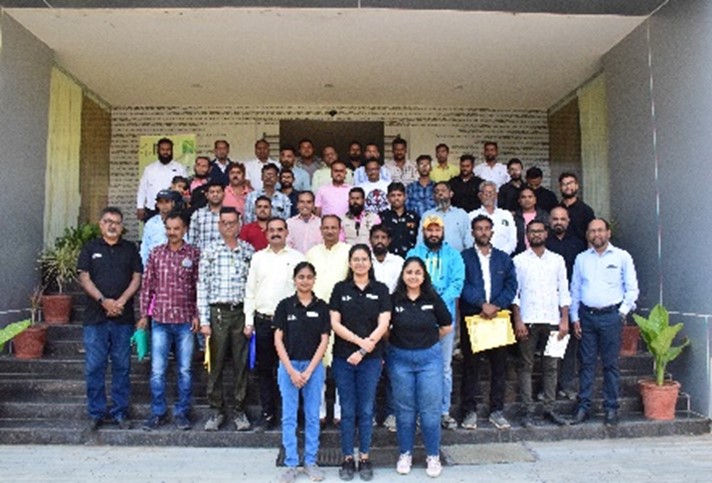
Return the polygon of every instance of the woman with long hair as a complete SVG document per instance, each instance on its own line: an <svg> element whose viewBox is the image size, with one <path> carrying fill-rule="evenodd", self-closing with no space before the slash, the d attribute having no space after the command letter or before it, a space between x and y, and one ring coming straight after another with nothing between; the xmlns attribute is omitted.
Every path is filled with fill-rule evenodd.
<svg viewBox="0 0 712 483"><path fill-rule="evenodd" d="M361 480L372 480L373 472L369 458L369 453L373 428L372 424L374 403L378 381L380 376L383 350L381 340L387 330L391 314L391 303L388 288L382 283L376 281L373 270L371 250L366 244L356 244L349 250L349 269L346 279L336 284L332 292L330 304L331 325L336 337L334 342L332 369L341 402L341 423L340 430L343 461L339 474L341 479L347 481L353 479L356 468L353 451L356 423L359 431L359 459L358 470Z"/></svg>
<svg viewBox="0 0 712 483"><path fill-rule="evenodd" d="M441 433L440 414L442 395L442 384L438 383L444 378L443 361L441 354L440 339L452 330L451 317L446 305L433 287L424 262L419 257L410 257L405 262L392 299L393 306L389 337L389 348L386 363L395 405L397 436L400 453L396 468L399 474L409 474L412 464L412 454L416 429L416 419L419 415L426 455L426 474L431 477L438 477L443 470L439 459Z"/></svg>
<svg viewBox="0 0 712 483"><path fill-rule="evenodd" d="M293 275L296 291L294 295L282 300L277 306L273 319L275 348L280 361L278 372L278 382L282 399L282 440L285 453L285 465L287 469L280 481L290 483L296 479L299 460L297 445L297 414L300 392L303 399L303 407L305 418L305 437L304 470L313 482L324 480L324 473L316 464L320 433L319 410L322 388L324 383L325 371L322 361L328 342L330 331L329 309L326 303L314 295L313 290L316 273L314 266L310 262L302 261L295 266Z"/></svg>

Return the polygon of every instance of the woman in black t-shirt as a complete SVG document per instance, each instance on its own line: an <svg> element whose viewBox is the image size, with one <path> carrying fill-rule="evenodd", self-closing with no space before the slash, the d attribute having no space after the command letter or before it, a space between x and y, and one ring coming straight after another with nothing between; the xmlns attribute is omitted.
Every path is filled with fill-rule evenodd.
<svg viewBox="0 0 712 483"><path fill-rule="evenodd" d="M419 257L410 257L405 262L393 298L393 308L390 328L389 347L386 364L393 394L400 456L396 468L399 474L410 473L416 426L416 417L420 414L420 421L427 458L426 474L431 477L438 477L443 469L439 460L441 431L440 417L444 374L440 343L440 339L452 330L450 314L444 302L433 288L424 262Z"/></svg>
<svg viewBox="0 0 712 483"><path fill-rule="evenodd" d="M320 431L319 410L325 375L325 370L322 361L328 342L330 330L330 322L328 305L312 293L316 274L315 268L311 263L304 261L296 265L293 271L296 294L279 302L273 318L275 348L280 361L278 372L278 382L282 398L282 440L285 451L286 480L293 479L297 476L297 467L299 460L297 445L297 413L300 391L303 398L303 406L305 417L305 437L304 470L313 482L324 480L324 474L316 465Z"/></svg>
<svg viewBox="0 0 712 483"><path fill-rule="evenodd" d="M375 279L370 248L364 244L356 244L349 250L349 270L345 280L336 284L331 294L330 309L331 324L336 336L334 341L332 369L341 404L341 442L344 459L339 474L342 480L351 480L356 470L353 455L355 426L358 419L360 460L358 471L362 480L369 480L374 476L369 458L372 430L373 409L378 381L380 376L383 350L381 339L387 330L390 319L391 305L388 288Z"/></svg>

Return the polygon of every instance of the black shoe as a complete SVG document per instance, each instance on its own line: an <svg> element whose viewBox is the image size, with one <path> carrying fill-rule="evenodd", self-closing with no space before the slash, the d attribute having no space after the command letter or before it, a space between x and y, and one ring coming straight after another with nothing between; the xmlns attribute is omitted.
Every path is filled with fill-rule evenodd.
<svg viewBox="0 0 712 483"><path fill-rule="evenodd" d="M182 414L177 414L179 415L174 416L174 421L176 425L177 429L184 431L190 430L192 426L190 420L187 416Z"/></svg>
<svg viewBox="0 0 712 483"><path fill-rule="evenodd" d="M583 409L578 409L570 423L572 425L577 425L582 423L588 419L589 415L587 411Z"/></svg>
<svg viewBox="0 0 712 483"><path fill-rule="evenodd" d="M358 469L361 480L365 481L369 481L373 479L373 471L372 466L370 460L366 459L361 459L359 462L359 467Z"/></svg>
<svg viewBox="0 0 712 483"><path fill-rule="evenodd" d="M544 417L555 424L559 426L565 426L569 425L569 421L565 419L553 410L543 412Z"/></svg>
<svg viewBox="0 0 712 483"><path fill-rule="evenodd" d="M91 431L96 431L101 427L103 423L103 419L101 418L92 418L89 424L89 428L87 428Z"/></svg>
<svg viewBox="0 0 712 483"><path fill-rule="evenodd" d="M605 415L604 420L605 425L609 427L616 426L619 424L619 419L618 415L617 410L613 409L610 409L605 411Z"/></svg>
<svg viewBox="0 0 712 483"><path fill-rule="evenodd" d="M143 429L147 431L155 430L166 422L166 415L151 415L146 421L143 425Z"/></svg>
<svg viewBox="0 0 712 483"><path fill-rule="evenodd" d="M264 417L264 421L265 429L269 431L276 429L278 426L278 419L276 415L265 415Z"/></svg>
<svg viewBox="0 0 712 483"><path fill-rule="evenodd" d="M534 422L533 422L531 413L528 412L522 417L521 422L521 426L526 429L532 429L535 427Z"/></svg>
<svg viewBox="0 0 712 483"><path fill-rule="evenodd" d="M130 429L130 423L126 417L122 416L119 416L115 418L116 425L117 424L119 428L119 429L126 430Z"/></svg>
<svg viewBox="0 0 712 483"><path fill-rule="evenodd" d="M342 479L340 480L349 481L353 480L355 472L355 461L352 459L345 459L342 464L339 470L339 477Z"/></svg>

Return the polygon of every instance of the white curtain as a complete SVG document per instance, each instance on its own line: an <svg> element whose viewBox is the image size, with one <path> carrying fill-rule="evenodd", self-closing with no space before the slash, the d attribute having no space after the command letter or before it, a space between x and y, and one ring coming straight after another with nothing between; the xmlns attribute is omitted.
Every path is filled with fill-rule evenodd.
<svg viewBox="0 0 712 483"><path fill-rule="evenodd" d="M577 94L578 100L581 137L581 151L583 178L583 200L593 208L597 216L610 218L610 180L608 156L608 137L607 114L605 82L604 74L603 73L578 90Z"/></svg>
<svg viewBox="0 0 712 483"><path fill-rule="evenodd" d="M46 177L45 182L44 237L45 245L51 245L57 237L63 234L65 227L77 225L81 199L79 186L80 166L82 88L66 75L54 67L51 73Z"/></svg>

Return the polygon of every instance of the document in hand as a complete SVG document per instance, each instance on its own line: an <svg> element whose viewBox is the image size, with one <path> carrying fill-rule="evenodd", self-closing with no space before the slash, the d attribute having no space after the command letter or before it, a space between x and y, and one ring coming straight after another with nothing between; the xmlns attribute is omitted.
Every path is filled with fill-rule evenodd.
<svg viewBox="0 0 712 483"><path fill-rule="evenodd" d="M563 358L571 335L568 334L559 340L558 336L559 332L557 331L551 331L543 355L546 356L556 358Z"/></svg>
<svg viewBox="0 0 712 483"><path fill-rule="evenodd" d="M208 337L205 337L205 346L204 359L203 364L208 373L212 372L211 371L210 354L210 336L206 336Z"/></svg>
<svg viewBox="0 0 712 483"><path fill-rule="evenodd" d="M470 338L472 352L475 353L502 346L514 344L516 341L510 319L510 310L500 310L493 319L485 319L478 315L466 317L465 320Z"/></svg>

